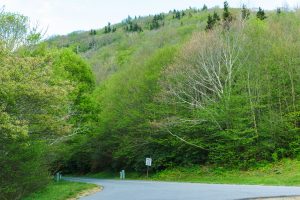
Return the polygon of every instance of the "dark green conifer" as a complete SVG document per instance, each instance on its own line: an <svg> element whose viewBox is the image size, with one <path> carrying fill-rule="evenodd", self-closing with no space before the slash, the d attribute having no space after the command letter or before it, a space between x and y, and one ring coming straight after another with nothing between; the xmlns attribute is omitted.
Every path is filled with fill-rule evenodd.
<svg viewBox="0 0 300 200"><path fill-rule="evenodd" d="M266 16L264 11L260 6L259 9L256 15L258 19L263 20L267 18L267 16Z"/></svg>
<svg viewBox="0 0 300 200"><path fill-rule="evenodd" d="M242 11L241 10L242 14L242 19L246 20L249 19L250 14L250 10L248 9L247 8L245 4L243 4Z"/></svg>

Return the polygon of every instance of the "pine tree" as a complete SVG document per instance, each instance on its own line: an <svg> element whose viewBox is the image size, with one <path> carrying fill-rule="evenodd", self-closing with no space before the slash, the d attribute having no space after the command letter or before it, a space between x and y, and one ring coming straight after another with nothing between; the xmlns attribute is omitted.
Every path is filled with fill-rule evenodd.
<svg viewBox="0 0 300 200"><path fill-rule="evenodd" d="M92 29L90 31L90 35L96 35L97 34L96 30Z"/></svg>
<svg viewBox="0 0 300 200"><path fill-rule="evenodd" d="M208 8L204 3L202 10L202 11L206 11Z"/></svg>
<svg viewBox="0 0 300 200"><path fill-rule="evenodd" d="M225 0L224 5L223 20L227 22L231 22L232 20L232 16L230 12L229 11L229 5L227 1L226 2Z"/></svg>
<svg viewBox="0 0 300 200"><path fill-rule="evenodd" d="M215 21L211 15L209 14L208 16L207 25L205 29L208 30L210 30L214 27Z"/></svg>
<svg viewBox="0 0 300 200"><path fill-rule="evenodd" d="M263 20L267 18L267 16L266 16L264 11L260 6L259 9L256 16L257 16L258 19Z"/></svg>
<svg viewBox="0 0 300 200"><path fill-rule="evenodd" d="M246 20L249 19L250 14L250 10L248 9L247 8L243 3L242 12L241 10L242 14L242 19Z"/></svg>
<svg viewBox="0 0 300 200"><path fill-rule="evenodd" d="M180 11L176 11L175 15L174 19L175 18L180 20L181 19L181 15Z"/></svg>
<svg viewBox="0 0 300 200"><path fill-rule="evenodd" d="M112 32L111 31L111 25L109 21L107 28L108 33Z"/></svg>
<svg viewBox="0 0 300 200"><path fill-rule="evenodd" d="M279 15L281 14L281 8L277 8L276 12L278 16Z"/></svg>
<svg viewBox="0 0 300 200"><path fill-rule="evenodd" d="M221 20L218 14L216 13L218 12L214 12L213 17L214 24L218 21L220 21Z"/></svg>

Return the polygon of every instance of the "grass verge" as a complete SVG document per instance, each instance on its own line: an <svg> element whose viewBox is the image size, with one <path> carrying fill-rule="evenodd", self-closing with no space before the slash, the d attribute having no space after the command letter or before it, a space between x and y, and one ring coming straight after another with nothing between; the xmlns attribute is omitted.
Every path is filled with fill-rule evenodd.
<svg viewBox="0 0 300 200"><path fill-rule="evenodd" d="M296 160L287 159L271 164L267 164L250 169L246 171L239 170L233 169L228 169L220 167L203 166L181 167L174 168L165 170L154 174L151 174L148 180L166 181L187 182L208 183L233 184L244 184L267 185L277 185L296 186L300 186L300 161ZM90 174L86 176L96 178L111 178L118 179L118 175L110 172L102 172L97 174ZM135 173L126 173L126 179L143 180L148 179L143 175Z"/></svg>
<svg viewBox="0 0 300 200"><path fill-rule="evenodd" d="M97 190L100 190L99 186L92 184L65 181L62 181L58 182L54 182L50 183L47 187L37 192L32 194L28 197L23 200L50 200L48 199L55 200L59 200L76 199L76 197L80 196L84 193L88 193L92 191L93 192Z"/></svg>

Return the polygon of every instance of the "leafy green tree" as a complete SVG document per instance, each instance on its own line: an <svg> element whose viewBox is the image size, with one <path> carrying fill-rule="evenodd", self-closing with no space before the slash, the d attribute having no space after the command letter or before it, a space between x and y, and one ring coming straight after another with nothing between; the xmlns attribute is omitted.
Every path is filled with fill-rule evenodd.
<svg viewBox="0 0 300 200"><path fill-rule="evenodd" d="M4 48L9 51L13 51L17 49L19 47L25 45L29 45L34 44L41 39L41 33L37 31L37 27L32 28L30 27L30 23L28 18L24 16L19 14L2 11L1 13L0 11L0 40Z"/></svg>
<svg viewBox="0 0 300 200"><path fill-rule="evenodd" d="M205 11L209 8L205 5L207 4L204 4L201 10L204 11Z"/></svg>

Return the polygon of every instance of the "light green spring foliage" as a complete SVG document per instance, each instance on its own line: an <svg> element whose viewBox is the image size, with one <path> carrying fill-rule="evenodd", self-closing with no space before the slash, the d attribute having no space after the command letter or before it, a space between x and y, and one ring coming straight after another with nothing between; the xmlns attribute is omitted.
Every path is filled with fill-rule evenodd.
<svg viewBox="0 0 300 200"><path fill-rule="evenodd" d="M0 80L1 124L1 171L0 175L1 179L0 190L4 199L19 199L23 196L43 186L47 183L48 175L48 168L44 158L45 148L44 143L48 140L70 132L70 126L63 120L57 120L67 115L67 108L68 102L67 98L68 92L68 82L55 82L51 80L52 71L46 57L25 57L7 52L1 58L0 70L1 70Z"/></svg>
<svg viewBox="0 0 300 200"><path fill-rule="evenodd" d="M299 32L299 12L282 13L278 15L267 12L268 18L262 21L251 15L249 20L240 21L240 13L238 9L230 10L234 22L224 25L222 21L211 31L204 31L208 13L212 14L213 10L201 11L190 9L185 11L185 16L178 19L178 12L168 14L156 29L150 30L151 16L132 20L143 28L143 32L127 32L122 28L125 22L116 25L117 32L105 34L98 29L96 35L85 32L73 33L67 36L55 37L37 46L24 46L14 51L2 45L0 69L0 116L1 142L0 157L1 173L1 193L8 199L19 199L47 184L47 174L62 170L66 173L84 173L93 171L126 169L142 172L145 168L144 159L149 156L153 158L153 169L157 171L174 166L212 163L220 166L246 168L260 163L276 161L286 157L294 158L298 156L300 139L299 134L300 76L298 55L300 51ZM36 174L40 174L41 179L35 180ZM88 60L84 62L80 56ZM93 68L94 75L89 66Z"/></svg>
<svg viewBox="0 0 300 200"><path fill-rule="evenodd" d="M50 174L59 170L61 165L58 161L61 160L60 155L57 150L63 141L79 129L79 118L88 118L90 108L84 102L90 102L88 93L93 90L94 82L94 78L88 65L77 55L71 51L66 50L48 49L44 45L32 46L32 44L24 43L23 38L27 36L28 20L23 16L16 14L2 12L0 15L0 21L7 18L5 26L12 26L9 28L1 27L0 34L13 37L23 37L22 40L10 40L10 38L1 38L0 47L0 119L0 165L1 169L0 176L0 183L1 199L20 199L30 193L43 187L48 183ZM80 126L84 126L85 122L81 122ZM8 46L13 42L12 47Z"/></svg>
<svg viewBox="0 0 300 200"><path fill-rule="evenodd" d="M123 169L144 171L144 157L150 156L155 160L153 168L159 170L171 166L208 163L245 168L255 165L259 162L274 161L286 157L296 157L299 153L299 70L298 63L299 42L297 38L299 24L296 22L300 12L283 13L280 15L270 12L264 21L258 20L252 12L248 20L241 20L240 9L229 10L233 17L233 23L223 26L222 22L211 31L204 31L209 11L196 12L188 9L186 16L180 19L173 19L171 14L165 16L164 26L154 30L147 30L147 22L151 21L151 17L137 19L144 31L140 33L125 33L120 23L116 33L104 34L99 29L97 34L92 36L87 33L75 33L68 36L58 37L49 41L50 45L75 46L81 47L88 41L95 40L91 48L79 51L93 67L99 87L94 94L95 101L99 103L99 130L86 145L83 152L77 152L80 158L88 158L82 162L74 156L67 170L77 169L81 164L93 171L108 169L118 170ZM219 80L222 87L219 93L199 89L199 84L213 84L212 80L205 82L211 78L202 66L206 65L211 66L211 63L220 64L221 70ZM201 75L205 76L202 83L197 78ZM183 96L174 94L178 89ZM220 15L222 11L216 10Z"/></svg>

